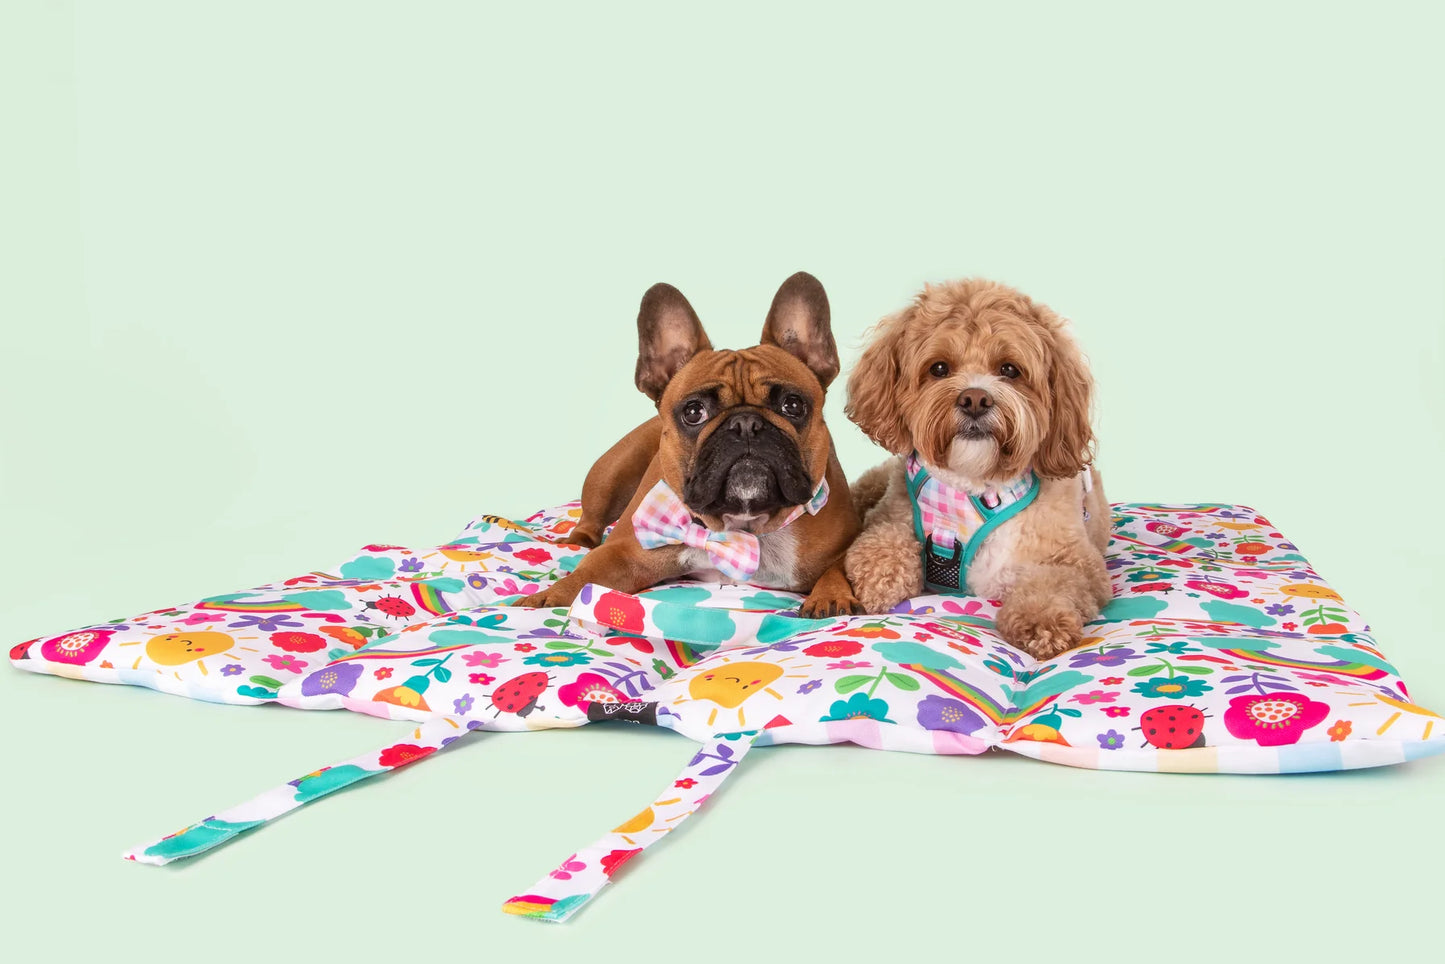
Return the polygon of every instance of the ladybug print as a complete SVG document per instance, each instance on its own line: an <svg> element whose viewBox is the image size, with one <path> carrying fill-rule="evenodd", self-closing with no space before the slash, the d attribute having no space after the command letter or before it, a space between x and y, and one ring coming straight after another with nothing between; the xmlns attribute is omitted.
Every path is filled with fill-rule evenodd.
<svg viewBox="0 0 1445 964"><path fill-rule="evenodd" d="M496 717L503 713L514 713L520 717L525 717L537 707L537 699L548 689L550 678L545 672L527 672L504 682L497 687L491 696L491 704L496 710Z"/></svg>
<svg viewBox="0 0 1445 964"><path fill-rule="evenodd" d="M1171 750L1201 747L1205 745L1203 731L1205 716L1199 709L1185 705L1170 705L1151 708L1141 715L1139 727L1147 744L1158 748Z"/></svg>
<svg viewBox="0 0 1445 964"><path fill-rule="evenodd" d="M368 601L363 604L363 608L369 610L373 609L379 611L385 615L396 618L406 618L415 614L416 610L414 606L399 596L383 596L373 601Z"/></svg>

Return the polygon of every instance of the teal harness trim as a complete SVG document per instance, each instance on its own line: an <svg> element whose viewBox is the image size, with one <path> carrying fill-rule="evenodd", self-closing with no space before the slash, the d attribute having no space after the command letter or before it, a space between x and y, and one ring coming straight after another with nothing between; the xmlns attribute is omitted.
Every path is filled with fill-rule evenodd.
<svg viewBox="0 0 1445 964"><path fill-rule="evenodd" d="M976 495L968 494L968 498L983 521L970 537L966 545L957 540L950 551L935 545L931 534L924 532L918 497L920 491L930 477L927 469L920 464L918 474L907 480L916 538L922 548L921 562L923 566L926 587L936 592L967 593L967 574L974 558L988 536L999 526L1030 505L1038 495L1039 487L1037 475L1030 470L1028 490L1013 502L990 509ZM958 580L954 585L930 579L930 573L937 573L951 577L956 566ZM930 556L934 564L930 566Z"/></svg>

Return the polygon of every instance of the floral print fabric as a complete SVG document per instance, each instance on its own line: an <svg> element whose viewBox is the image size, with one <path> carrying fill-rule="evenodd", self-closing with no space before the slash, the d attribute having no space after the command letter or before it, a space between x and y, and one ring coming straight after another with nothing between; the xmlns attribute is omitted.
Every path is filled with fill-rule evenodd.
<svg viewBox="0 0 1445 964"><path fill-rule="evenodd" d="M144 863L202 852L328 791L411 762L471 730L524 731L622 719L670 728L707 747L746 747L782 743L853 743L873 748L967 755L997 748L1051 762L1106 769L1265 773L1339 769L1401 762L1445 750L1441 717L1415 704L1367 625L1266 518L1247 507L1224 505L1117 504L1108 559L1116 598L1087 629L1080 648L1042 662L1004 644L993 629L997 602L964 596L928 595L906 601L888 615L809 620L794 615L800 596L746 585L681 580L634 595L589 585L569 611L514 609L506 604L571 570L585 550L559 543L579 515L575 503L518 522L482 515L447 545L422 550L372 544L334 569L21 643L9 655L21 669L82 679L143 685L194 698L236 703L276 702L303 709L345 709L422 724L414 740L317 771L127 855ZM507 906L510 912L562 920L611 878L617 841L606 838ZM707 795L663 795L651 810L681 819ZM732 767L705 776L715 783Z"/></svg>

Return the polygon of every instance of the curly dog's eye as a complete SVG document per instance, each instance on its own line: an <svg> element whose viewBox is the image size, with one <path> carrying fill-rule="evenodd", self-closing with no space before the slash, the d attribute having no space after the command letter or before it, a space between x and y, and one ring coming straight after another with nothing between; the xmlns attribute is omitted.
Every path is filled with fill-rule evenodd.
<svg viewBox="0 0 1445 964"><path fill-rule="evenodd" d="M1001 365L999 369L999 374L1004 377L1010 379L1017 379L1021 374L1020 369L1011 363L1006 362Z"/></svg>
<svg viewBox="0 0 1445 964"><path fill-rule="evenodd" d="M930 375L935 378L943 378L949 375L950 368L947 362L939 361L932 364L929 370Z"/></svg>

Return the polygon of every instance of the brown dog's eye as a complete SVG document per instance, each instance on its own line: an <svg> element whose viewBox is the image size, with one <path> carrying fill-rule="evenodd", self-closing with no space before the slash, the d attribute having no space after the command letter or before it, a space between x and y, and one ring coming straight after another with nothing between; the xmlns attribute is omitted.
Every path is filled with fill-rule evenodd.
<svg viewBox="0 0 1445 964"><path fill-rule="evenodd" d="M691 400L684 405L681 412L681 419L685 425L695 427L705 422L708 416L706 407L701 401Z"/></svg>
<svg viewBox="0 0 1445 964"><path fill-rule="evenodd" d="M1010 379L1017 379L1021 374L1020 369L1011 363L1003 363L999 369L999 374L1004 377Z"/></svg>
<svg viewBox="0 0 1445 964"><path fill-rule="evenodd" d="M796 395L786 395L781 402L778 408L784 416L794 420L801 419L807 414L808 408L804 399Z"/></svg>
<svg viewBox="0 0 1445 964"><path fill-rule="evenodd" d="M930 375L936 378L942 378L948 376L950 372L949 366L946 362L940 361L935 363L929 368Z"/></svg>

